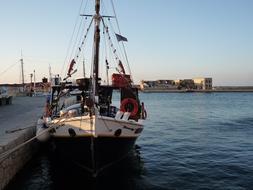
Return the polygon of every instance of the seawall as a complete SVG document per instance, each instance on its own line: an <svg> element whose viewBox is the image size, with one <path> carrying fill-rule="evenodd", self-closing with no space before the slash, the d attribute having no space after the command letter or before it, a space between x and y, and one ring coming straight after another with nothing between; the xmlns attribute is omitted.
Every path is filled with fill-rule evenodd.
<svg viewBox="0 0 253 190"><path fill-rule="evenodd" d="M253 92L253 89L226 89L204 90L171 90L163 89L165 90L149 89L144 89L146 90L142 90L141 92L146 93L187 93L191 92L200 93L222 93L229 92L227 93L232 92Z"/></svg>
<svg viewBox="0 0 253 190"><path fill-rule="evenodd" d="M24 143L28 140L35 136L36 124L37 119L41 116L43 109L43 105L45 101L45 97L14 97L12 105L1 106L0 109L0 190L4 189L8 184L15 176L18 171L31 159L33 155L37 150L38 144L36 140L32 141L17 149L17 147Z"/></svg>

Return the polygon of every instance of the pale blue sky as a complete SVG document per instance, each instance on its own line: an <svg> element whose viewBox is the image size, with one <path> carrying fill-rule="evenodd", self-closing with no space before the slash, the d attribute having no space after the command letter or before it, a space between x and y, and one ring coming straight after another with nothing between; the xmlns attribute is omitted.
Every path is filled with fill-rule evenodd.
<svg viewBox="0 0 253 190"><path fill-rule="evenodd" d="M253 85L253 0L114 0L122 33L128 38L128 43L125 44L127 49L131 68L136 83L143 79L149 80L162 79L170 79L204 77L212 77L214 85ZM52 66L53 73L60 73L64 62L68 46L78 13L81 0L0 0L0 22L1 26L0 35L0 73L12 65L18 63L0 76L0 83L10 82L14 83L20 81L20 70L18 62L20 58L20 53L22 48L25 64L25 73L26 81L29 81L29 75L35 68L38 79L48 75L48 64ZM110 6L110 0L103 0L105 6Z"/></svg>

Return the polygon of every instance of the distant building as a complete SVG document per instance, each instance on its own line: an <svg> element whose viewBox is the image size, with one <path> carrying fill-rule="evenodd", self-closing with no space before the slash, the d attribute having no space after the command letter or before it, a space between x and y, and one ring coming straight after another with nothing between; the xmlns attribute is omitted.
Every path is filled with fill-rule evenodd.
<svg viewBox="0 0 253 190"><path fill-rule="evenodd" d="M195 78L193 79L184 79L168 80L164 80L146 81L142 80L140 86L140 90L154 91L181 90L211 90L212 88L212 78Z"/></svg>
<svg viewBox="0 0 253 190"><path fill-rule="evenodd" d="M212 78L194 78L193 80L196 87L196 89L203 90L211 90L212 88Z"/></svg>
<svg viewBox="0 0 253 190"><path fill-rule="evenodd" d="M178 79L180 80L176 80L174 81L177 86L178 89L195 89L195 85L193 80L191 79Z"/></svg>
<svg viewBox="0 0 253 190"><path fill-rule="evenodd" d="M23 85L21 84L0 84L0 88L3 89L7 90L6 91L6 95L7 94L10 96L14 96L20 93L20 91L21 93L23 89Z"/></svg>
<svg viewBox="0 0 253 190"><path fill-rule="evenodd" d="M157 90L173 90L177 89L177 85L176 87L174 80L164 80L148 81L143 81L145 80L141 81L140 88L142 90L146 90L150 89Z"/></svg>
<svg viewBox="0 0 253 190"><path fill-rule="evenodd" d="M23 88L23 84L0 84L0 88L3 89L4 87L8 93L8 95L15 96L22 95L32 92L30 91L34 92L34 86L35 88L36 93L48 93L50 91L50 87L51 85L46 78L43 78L42 82L37 82L36 81L35 86L33 82L31 83L25 83ZM23 89L24 87L25 91L23 93Z"/></svg>

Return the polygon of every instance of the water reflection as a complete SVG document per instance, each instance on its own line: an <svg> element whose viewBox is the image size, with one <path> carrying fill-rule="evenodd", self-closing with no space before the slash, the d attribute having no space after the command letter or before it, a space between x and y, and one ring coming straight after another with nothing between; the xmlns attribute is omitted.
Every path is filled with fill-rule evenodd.
<svg viewBox="0 0 253 190"><path fill-rule="evenodd" d="M145 172L144 163L140 156L140 152L139 147L130 153L128 157L114 166L109 169L104 171L96 178L91 177L91 175L75 165L71 162L66 161L62 162L51 152L47 151L43 149L38 154L17 176L15 180L14 179L15 183L11 183L7 188L8 190L21 189L37 189L73 189L137 189L141 189L140 184L141 179Z"/></svg>

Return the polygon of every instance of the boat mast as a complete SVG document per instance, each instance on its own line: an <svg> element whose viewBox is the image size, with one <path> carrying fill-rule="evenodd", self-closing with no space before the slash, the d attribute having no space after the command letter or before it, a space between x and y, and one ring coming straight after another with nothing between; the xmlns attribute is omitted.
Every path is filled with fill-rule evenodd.
<svg viewBox="0 0 253 190"><path fill-rule="evenodd" d="M99 64L99 53L100 35L100 25L101 17L99 11L100 13L100 0L95 0L95 12L96 12L94 16L95 23L94 42L94 47L93 52L94 50L94 55L93 62L94 60L93 67L93 97L95 100L95 96L98 96L98 82Z"/></svg>

